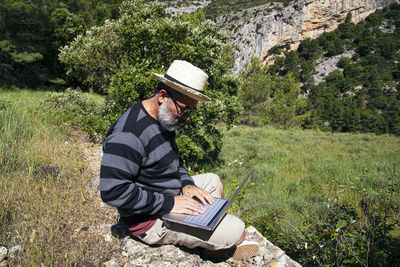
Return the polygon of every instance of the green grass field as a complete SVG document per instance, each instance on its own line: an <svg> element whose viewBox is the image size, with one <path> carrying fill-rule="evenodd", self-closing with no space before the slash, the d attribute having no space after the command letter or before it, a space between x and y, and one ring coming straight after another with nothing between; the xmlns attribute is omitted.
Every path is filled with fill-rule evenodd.
<svg viewBox="0 0 400 267"><path fill-rule="evenodd" d="M327 133L314 131L292 130L280 130L269 128L236 127L225 135L224 146L221 155L224 165L218 172L228 187L226 192L229 196L238 182L251 167L256 167L252 180L248 183L237 204L232 208L232 212L238 214L249 223L257 224L262 232L273 242L283 247L291 243L293 247L288 247L294 258L305 264L311 265L324 263L323 258L320 262L309 260L314 257L318 259L319 253L327 253L319 249L310 249L310 243L314 242L316 247L323 246L332 241L332 236L322 236L325 228L334 231L333 235L343 236L350 235L356 236L363 248L358 248L356 244L350 244L343 253L361 253L365 246L371 246L373 242L380 244L377 239L370 238L366 233L382 230L388 241L391 237L394 243L399 244L400 170L400 139L394 136L367 134ZM346 262L361 264L372 259L365 258L364 260ZM352 255L332 255L333 258L352 257ZM312 228L320 224L322 229ZM299 255L301 250L304 255ZM372 264L377 262L372 260Z"/></svg>
<svg viewBox="0 0 400 267"><path fill-rule="evenodd" d="M271 206L282 204L301 210L301 205L316 199L325 201L329 198L352 203L359 200L364 192L377 195L380 184L388 186L400 177L400 139L392 136L377 136L373 134L349 134L337 133L333 134L313 131L287 131L268 128L258 128L238 127L227 133L221 157L225 164L220 173L228 181L234 177L240 178L250 167L255 166L256 170L246 196L259 202L268 200L278 203ZM273 207L268 206L264 209L258 209L262 213L268 213Z"/></svg>

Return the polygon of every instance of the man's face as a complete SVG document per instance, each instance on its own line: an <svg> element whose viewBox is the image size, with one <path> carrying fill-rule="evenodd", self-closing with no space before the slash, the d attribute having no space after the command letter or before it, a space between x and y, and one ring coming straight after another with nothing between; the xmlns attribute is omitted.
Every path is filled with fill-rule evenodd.
<svg viewBox="0 0 400 267"><path fill-rule="evenodd" d="M169 131L174 131L178 129L181 124L189 120L190 116L196 109L197 101L192 99L188 97L183 96L180 100L173 100L170 96L167 101L161 104L158 113L158 118L161 125Z"/></svg>

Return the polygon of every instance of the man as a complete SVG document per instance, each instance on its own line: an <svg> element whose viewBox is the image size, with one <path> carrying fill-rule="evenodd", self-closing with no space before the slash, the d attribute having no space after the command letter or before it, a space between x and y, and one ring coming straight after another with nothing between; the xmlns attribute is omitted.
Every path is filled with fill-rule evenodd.
<svg viewBox="0 0 400 267"><path fill-rule="evenodd" d="M176 60L172 64L165 75L152 73L159 81L159 85L151 97L134 105L121 116L119 120L110 127L103 141L103 156L100 177L100 188L102 200L111 205L117 207L121 220L133 236L148 244L179 244L190 248L201 247L211 251L218 251L237 259L247 258L255 255L258 250L258 243L245 241L244 223L237 217L227 214L213 232L176 224L167 224L161 219L161 215L171 212L197 215L205 211L204 205L214 203L214 197L223 197L223 184L216 174L208 174L193 176L189 176L178 153L175 138L175 130L183 123L189 120L190 114L196 110L196 106L199 101L210 101L208 97L202 93L208 79L208 75L200 69L185 61Z"/></svg>

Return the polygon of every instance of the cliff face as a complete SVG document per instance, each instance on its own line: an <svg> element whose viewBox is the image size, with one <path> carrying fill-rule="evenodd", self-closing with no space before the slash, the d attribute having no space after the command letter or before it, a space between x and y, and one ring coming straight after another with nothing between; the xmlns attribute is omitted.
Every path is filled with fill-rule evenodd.
<svg viewBox="0 0 400 267"><path fill-rule="evenodd" d="M231 42L235 50L235 59L234 72L239 72L244 66L253 56L259 58L263 65L267 63L276 47L285 47L291 49L296 49L301 41L307 38L313 38L317 37L323 33L331 31L337 28L340 23L344 22L348 13L352 12L352 19L354 23L358 23L376 10L392 3L398 3L398 0L304 0L285 7L279 4L268 4L249 9L233 14L225 15L217 18L217 22L223 29L227 33L232 37Z"/></svg>

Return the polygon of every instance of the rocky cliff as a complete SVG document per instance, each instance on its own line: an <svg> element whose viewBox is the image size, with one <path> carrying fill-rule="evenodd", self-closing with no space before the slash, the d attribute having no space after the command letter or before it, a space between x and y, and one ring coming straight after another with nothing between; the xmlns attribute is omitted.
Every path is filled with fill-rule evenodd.
<svg viewBox="0 0 400 267"><path fill-rule="evenodd" d="M239 72L243 67L253 56L259 58L262 63L266 64L270 59L273 52L277 47L281 47L285 49L296 49L301 41L307 38L315 38L325 32L334 30L344 21L348 13L352 12L352 19L354 23L358 23L372 13L377 9L399 1L398 0L304 0L303 1L293 2L290 6L285 7L278 3L268 4L252 8L235 13L222 16L217 18L217 23L232 37L230 41L235 50L235 59L234 71Z"/></svg>

